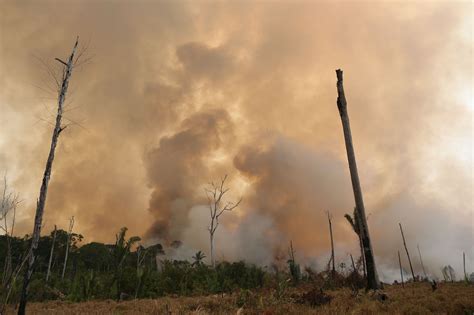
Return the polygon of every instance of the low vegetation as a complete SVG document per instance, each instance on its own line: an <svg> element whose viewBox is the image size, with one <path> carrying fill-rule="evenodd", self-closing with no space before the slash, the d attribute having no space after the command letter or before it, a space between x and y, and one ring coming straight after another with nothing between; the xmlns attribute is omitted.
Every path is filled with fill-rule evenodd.
<svg viewBox="0 0 474 315"><path fill-rule="evenodd" d="M358 270L341 269L334 273L329 269L319 272L306 268L302 272L291 250L287 264L282 266L260 267L242 262L218 262L215 268L204 263L205 255L201 252L196 253L189 261L167 259L162 246L158 244L146 248L138 244L139 237L127 237L127 228L122 228L117 235L116 243L111 245L94 242L80 246L82 235L72 233L69 238L67 231L56 230L55 249L51 258L51 274L47 282L46 277L54 234L41 237L38 249L37 266L32 278L29 295L31 314L131 313L180 314L227 314L231 313L246 314L310 314L383 313L424 314L434 313L471 314L474 310L474 286L467 282L441 282L434 291L430 282L405 283L405 288L398 284L385 286L384 291L364 291L365 283L360 262L355 265ZM10 238L13 265L20 263L28 247L29 238ZM7 312L14 313L20 297L21 281L15 281L11 291ZM0 236L0 258L6 257L7 241L5 236ZM62 273L68 238L71 242L68 262L64 279ZM179 247L180 243L176 241L172 246Z"/></svg>
<svg viewBox="0 0 474 315"><path fill-rule="evenodd" d="M41 303L30 303L29 312L36 314L171 314L317 314L471 314L474 310L474 286L461 283L442 283L434 293L427 282L409 283L404 289L399 285L390 285L385 287L384 291L387 297L384 301L376 294L372 292L367 293L363 290L355 292L347 287L324 292L330 299L323 305L312 305L313 299L307 299L312 288L312 284L301 284L296 287L289 287L283 295L279 295L276 288L264 288L256 290L237 290L228 294L218 294L205 296L180 297L173 295L168 295L164 297L155 299L141 299L119 302L111 300L91 301L80 303L72 303L68 301L52 301ZM13 306L8 311L14 313Z"/></svg>

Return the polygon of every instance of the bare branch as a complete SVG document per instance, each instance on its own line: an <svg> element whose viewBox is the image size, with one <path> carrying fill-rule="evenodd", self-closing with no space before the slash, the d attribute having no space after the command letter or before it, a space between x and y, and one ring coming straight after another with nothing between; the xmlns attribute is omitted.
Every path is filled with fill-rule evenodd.
<svg viewBox="0 0 474 315"><path fill-rule="evenodd" d="M67 63L58 58L55 58L55 60L61 63L65 66L67 67L69 65Z"/></svg>
<svg viewBox="0 0 474 315"><path fill-rule="evenodd" d="M238 207L242 200L242 198L235 204L231 202L228 202L224 208L222 208L222 209L217 216L218 217L225 211L231 211L237 207Z"/></svg>
<svg viewBox="0 0 474 315"><path fill-rule="evenodd" d="M226 211L231 211L237 207L241 203L242 197L237 203L231 202L227 202L223 207L221 206L224 195L229 191L229 188L224 188L227 177L227 174L221 180L219 185L217 185L213 182L210 183L208 187L204 189L205 192L208 199L209 210L210 214L210 223L208 229L210 236L210 242L211 262L213 267L215 267L214 250L214 235L219 225L219 217Z"/></svg>

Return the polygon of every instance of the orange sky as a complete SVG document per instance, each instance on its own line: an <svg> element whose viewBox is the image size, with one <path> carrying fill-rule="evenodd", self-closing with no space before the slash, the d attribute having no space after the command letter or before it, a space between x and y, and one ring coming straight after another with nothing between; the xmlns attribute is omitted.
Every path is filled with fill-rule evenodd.
<svg viewBox="0 0 474 315"><path fill-rule="evenodd" d="M1 1L0 8L0 171L6 171L11 185L23 199L17 218L18 234L29 233L52 130L50 123L56 105L54 87L43 63L58 70L54 57L66 58L77 34L91 61L73 72L66 117L75 123L60 136L47 203L44 229L47 233L54 224L66 229L70 215L76 217L76 230L90 240L111 242L122 225L151 241L182 239L188 252L207 248L207 215L203 187L209 182L229 173L232 198L244 197L241 207L224 218L217 243L219 255L231 259L243 258L265 263L272 259L273 251L292 239L298 254L321 265L326 260L329 246L325 211L332 211L340 259L357 250L357 243L342 215L354 207L340 121L336 105L335 68L342 68L362 186L378 261L389 270L401 245L397 223L402 222L414 251L418 242L434 272L443 264L460 265L457 258L464 249L474 264L474 222L472 208L472 4L468 2L344 2L324 3L312 2L86 1Z"/></svg>

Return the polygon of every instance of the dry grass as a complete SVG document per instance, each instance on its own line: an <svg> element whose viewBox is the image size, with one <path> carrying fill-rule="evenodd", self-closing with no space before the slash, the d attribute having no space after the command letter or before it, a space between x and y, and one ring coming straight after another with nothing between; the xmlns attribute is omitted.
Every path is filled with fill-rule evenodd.
<svg viewBox="0 0 474 315"><path fill-rule="evenodd" d="M388 299L382 302L373 291L368 293L361 291L356 293L348 289L342 289L325 292L332 298L328 304L314 307L304 303L304 293L309 292L312 288L307 285L289 289L283 294L277 294L275 290L244 291L230 295L220 295L201 297L167 297L156 299L119 302L111 301L95 301L80 303L71 303L63 301L54 301L42 303L29 303L28 308L28 314L242 314L356 314L474 314L474 286L461 283L441 283L437 291L433 292L428 283L408 284L403 290L400 286L387 286L384 291ZM13 314L14 310L10 308L9 313Z"/></svg>

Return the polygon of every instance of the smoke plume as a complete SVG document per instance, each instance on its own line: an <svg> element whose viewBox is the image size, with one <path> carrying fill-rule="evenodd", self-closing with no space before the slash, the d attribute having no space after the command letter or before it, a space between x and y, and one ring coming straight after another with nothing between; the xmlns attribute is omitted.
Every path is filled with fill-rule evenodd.
<svg viewBox="0 0 474 315"><path fill-rule="evenodd" d="M474 264L474 221L472 209L472 15L470 2L443 3L305 2L247 2L127 1L67 2L43 1L1 1L0 6L0 171L7 170L13 186L25 200L17 216L17 233L31 233L35 204L49 144L56 94L43 64L57 70L54 58L67 55L77 34L92 60L73 72L65 119L72 125L61 134L47 200L44 232L56 225L66 228L69 216L76 216L76 229L89 240L111 242L119 228L126 225L132 234L144 236L148 243L182 241L175 254L187 259L198 250L208 251L208 212L204 187L228 174L229 200L243 199L241 206L223 216L216 237L217 259L242 259L268 265L292 240L299 260L322 267L327 262L329 245L326 211L332 212L337 260L347 260L348 254L358 255L358 241L342 215L352 212L354 204L340 121L336 105L335 68L342 68L359 170L376 256L384 279L390 279L397 264L397 252L402 246L397 222L402 222L413 258L419 245L430 273L439 274L439 267L448 264L460 270L464 250L470 267ZM418 258L414 265L419 273Z"/></svg>

